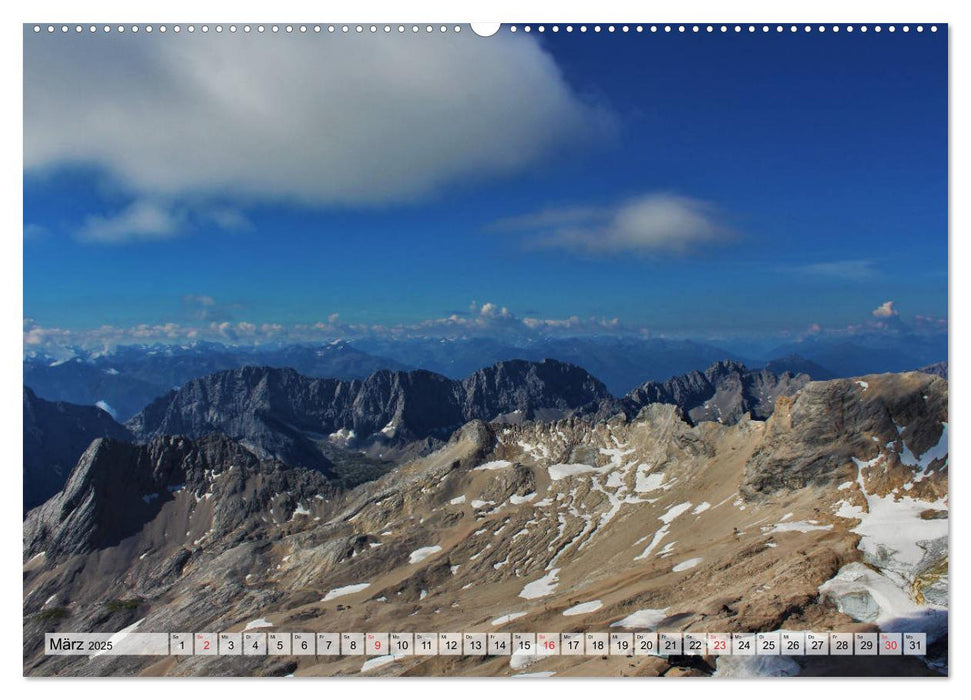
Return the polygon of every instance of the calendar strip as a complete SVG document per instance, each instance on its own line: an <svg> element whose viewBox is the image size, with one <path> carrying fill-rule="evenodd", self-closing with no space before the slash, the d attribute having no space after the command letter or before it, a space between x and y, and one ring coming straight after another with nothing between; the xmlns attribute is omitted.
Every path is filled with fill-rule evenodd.
<svg viewBox="0 0 971 700"><path fill-rule="evenodd" d="M312 656L509 656L513 655L552 656L828 656L925 656L927 643L926 633L854 633L787 631L748 633L662 632L592 632L558 633L510 632L502 633L466 632L414 633L363 632L358 633L247 631L243 632L112 633L45 633L45 654L64 656Z"/></svg>

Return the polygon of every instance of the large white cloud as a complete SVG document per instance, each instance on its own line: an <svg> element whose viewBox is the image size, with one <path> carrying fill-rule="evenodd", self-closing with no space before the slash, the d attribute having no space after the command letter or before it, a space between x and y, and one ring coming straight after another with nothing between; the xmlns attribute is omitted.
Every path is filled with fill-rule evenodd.
<svg viewBox="0 0 971 700"><path fill-rule="evenodd" d="M484 39L469 32L427 35L229 34L26 35L24 53L24 163L29 172L69 163L102 166L137 195L161 201L214 198L242 201L285 200L318 206L386 204L432 195L451 182L512 172L610 127L608 112L585 102L569 87L552 57L531 37L502 35ZM146 235L165 235L164 213L159 216ZM109 225L99 237L115 240L118 230Z"/></svg>

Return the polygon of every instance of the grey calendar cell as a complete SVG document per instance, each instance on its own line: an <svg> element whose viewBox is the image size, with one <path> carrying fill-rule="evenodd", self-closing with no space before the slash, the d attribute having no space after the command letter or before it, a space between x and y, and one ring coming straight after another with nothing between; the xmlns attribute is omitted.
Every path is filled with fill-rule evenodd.
<svg viewBox="0 0 971 700"><path fill-rule="evenodd" d="M262 632L243 632L243 655L254 656L258 656L267 655L268 650L267 645L267 634Z"/></svg>
<svg viewBox="0 0 971 700"><path fill-rule="evenodd" d="M869 656L878 654L878 633L854 633L854 654L858 656Z"/></svg>
<svg viewBox="0 0 971 700"><path fill-rule="evenodd" d="M193 647L193 637L192 633L184 632L179 633L169 633L169 653L172 655L190 655L194 654Z"/></svg>
<svg viewBox="0 0 971 700"><path fill-rule="evenodd" d="M219 633L219 655L243 655L243 639L241 633Z"/></svg>
<svg viewBox="0 0 971 700"><path fill-rule="evenodd" d="M340 633L316 633L316 656L336 656L341 654L340 644L341 645Z"/></svg>
<svg viewBox="0 0 971 700"><path fill-rule="evenodd" d="M283 656L287 656L292 655L292 634L283 632L269 632L267 635L267 651L268 655Z"/></svg>
<svg viewBox="0 0 971 700"><path fill-rule="evenodd" d="M361 656L365 654L365 635L362 633L342 633L340 636L340 653L344 656Z"/></svg>
<svg viewBox="0 0 971 700"><path fill-rule="evenodd" d="M294 656L312 656L316 654L316 635L312 633L300 632L292 633L291 649Z"/></svg>

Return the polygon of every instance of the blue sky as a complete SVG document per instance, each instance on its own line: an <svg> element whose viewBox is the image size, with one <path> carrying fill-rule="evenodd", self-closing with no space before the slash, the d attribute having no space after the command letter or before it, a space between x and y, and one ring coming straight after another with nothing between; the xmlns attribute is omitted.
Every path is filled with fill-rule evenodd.
<svg viewBox="0 0 971 700"><path fill-rule="evenodd" d="M261 338L317 325L321 337L374 326L436 328L435 319L531 318L541 330L573 316L575 331L616 328L691 337L800 333L814 324L834 329L865 321L888 299L903 320L947 315L947 85L945 32L748 34L508 34L493 37L433 37L25 36L24 316L44 340L77 337L108 325L110 337L180 339L232 327Z"/></svg>

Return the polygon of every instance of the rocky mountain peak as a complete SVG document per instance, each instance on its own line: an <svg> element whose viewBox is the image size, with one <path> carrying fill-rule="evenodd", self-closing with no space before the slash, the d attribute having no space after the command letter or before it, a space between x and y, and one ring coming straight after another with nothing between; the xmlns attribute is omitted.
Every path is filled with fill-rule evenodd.
<svg viewBox="0 0 971 700"><path fill-rule="evenodd" d="M678 405L691 421L714 421L726 424L735 423L747 414L761 421L771 415L777 398L794 394L811 379L805 374L794 375L788 372L777 374L767 369L751 370L737 361L723 360L712 365L703 373L695 371L663 382L647 382L628 394L622 402L629 413L634 414L643 406L653 403L665 403Z"/></svg>
<svg viewBox="0 0 971 700"><path fill-rule="evenodd" d="M109 437L121 440L131 440L131 433L99 407L47 401L38 397L28 386L23 387L23 429L24 441L23 478L24 482L23 499L24 512L44 502L58 491L83 452L96 437Z"/></svg>

